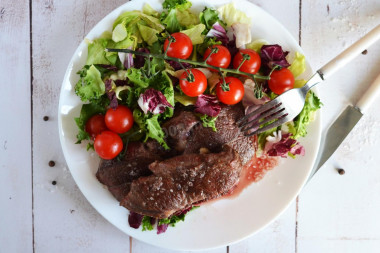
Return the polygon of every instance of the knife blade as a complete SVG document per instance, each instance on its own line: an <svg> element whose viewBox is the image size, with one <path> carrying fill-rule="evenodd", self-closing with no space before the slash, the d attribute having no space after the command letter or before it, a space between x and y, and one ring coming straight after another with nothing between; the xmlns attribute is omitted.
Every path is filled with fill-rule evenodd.
<svg viewBox="0 0 380 253"><path fill-rule="evenodd" d="M321 141L320 150L318 154L317 159L309 179L324 165L327 160L331 157L355 126L360 120L364 114L380 93L380 73L375 80L370 86L369 88L365 93L360 99L355 106L349 105L331 125L326 132Z"/></svg>

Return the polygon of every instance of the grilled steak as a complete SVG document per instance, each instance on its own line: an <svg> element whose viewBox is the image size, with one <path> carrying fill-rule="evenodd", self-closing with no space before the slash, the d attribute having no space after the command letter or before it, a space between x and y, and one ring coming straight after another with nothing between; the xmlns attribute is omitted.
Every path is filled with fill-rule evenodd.
<svg viewBox="0 0 380 253"><path fill-rule="evenodd" d="M153 173L153 175L140 178L132 182L130 191L120 204L130 210L142 214L161 219L166 218L178 211L186 208L197 202L216 198L226 193L238 182L240 173L242 166L239 156L235 150L228 146L224 146L222 152L218 153L202 154L186 154L178 156L162 161L158 161L151 164L149 168Z"/></svg>
<svg viewBox="0 0 380 253"><path fill-rule="evenodd" d="M250 160L254 154L255 137L244 137L236 125L236 121L244 115L244 109L241 103L233 106L223 106L216 122L217 133L212 128L204 127L198 117L192 111L188 111L183 107L177 107L173 117L163 124L162 128L166 135L166 142L172 149L164 150L156 140L150 140L145 143L139 142L133 142L129 144L127 152L121 161L115 160L102 160L96 175L99 181L107 186L109 190L121 204L131 211L158 218L164 218L197 202L219 197L229 191L237 183L242 166Z"/></svg>
<svg viewBox="0 0 380 253"><path fill-rule="evenodd" d="M201 127L196 127L190 137L188 138L186 148L184 153L199 153L200 148L206 148L212 152L219 152L224 144L229 144L234 147L241 157L243 165L253 157L255 151L253 147L254 145L254 137L248 138L242 134L236 124L237 120L244 116L244 108L240 103L233 106L224 106L217 118L216 123L217 133L210 128Z"/></svg>
<svg viewBox="0 0 380 253"><path fill-rule="evenodd" d="M133 142L129 143L127 151L123 159L119 161L115 159L111 160L102 160L96 174L97 178L102 184L106 185L112 194L119 200L121 197L129 192L129 186L132 181L143 176L147 176L152 174L148 167L151 163L157 160L162 160L161 155L165 152L156 141L148 141L147 143L137 142Z"/></svg>

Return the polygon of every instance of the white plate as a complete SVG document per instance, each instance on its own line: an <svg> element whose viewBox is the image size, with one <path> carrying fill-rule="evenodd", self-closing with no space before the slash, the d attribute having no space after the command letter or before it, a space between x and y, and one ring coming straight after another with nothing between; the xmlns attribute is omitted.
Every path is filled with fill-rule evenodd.
<svg viewBox="0 0 380 253"><path fill-rule="evenodd" d="M95 176L99 161L95 154L86 151L85 145L75 145L77 130L74 120L79 114L82 103L75 94L73 87L79 78L76 73L85 63L87 55L87 46L83 41L74 54L67 69L62 86L59 105L59 134L64 155L73 177L82 192L88 200L99 213L115 226L132 237L153 245L166 248L184 250L197 250L214 248L237 242L257 232L269 224L285 210L298 194L305 183L315 161L320 141L321 130L319 113L309 128L307 137L301 140L306 149L306 155L295 159L288 158L280 165L266 175L263 180L248 187L236 198L217 201L215 203L204 206L188 214L185 221L178 224L175 228L169 227L166 233L157 235L155 231L144 232L129 227L127 220L128 211L119 204L103 185L99 183ZM270 15L255 5L246 1L239 1L235 3L237 8L243 11L254 20L252 27L252 34L254 39L261 38L271 43L278 43L286 50L290 51L292 56L297 51L303 53L298 44L286 29ZM98 37L105 31L111 29L114 20L123 12L129 10L141 10L145 1L131 1L114 10L96 25L85 38L93 39ZM192 0L194 12L199 12L206 6L210 6L210 1L198 0ZM155 0L148 3L157 10L161 10L161 1ZM311 76L312 70L308 64L305 76ZM228 3L229 0L218 1L216 7Z"/></svg>

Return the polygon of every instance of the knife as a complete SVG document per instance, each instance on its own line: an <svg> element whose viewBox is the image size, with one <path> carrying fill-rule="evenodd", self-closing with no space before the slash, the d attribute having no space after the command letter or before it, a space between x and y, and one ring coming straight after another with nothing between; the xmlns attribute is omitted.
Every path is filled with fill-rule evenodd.
<svg viewBox="0 0 380 253"><path fill-rule="evenodd" d="M375 80L370 86L369 88L359 100L355 106L349 105L332 124L327 131L325 136L321 139L321 147L315 164L309 179L314 176L314 175L325 163L334 153L347 136L359 121L363 115L374 101L377 96L380 95L380 73Z"/></svg>

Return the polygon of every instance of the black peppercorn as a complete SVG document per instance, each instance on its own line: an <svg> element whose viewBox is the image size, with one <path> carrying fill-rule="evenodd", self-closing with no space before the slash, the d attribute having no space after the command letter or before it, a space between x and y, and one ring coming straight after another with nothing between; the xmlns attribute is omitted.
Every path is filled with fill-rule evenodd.
<svg viewBox="0 0 380 253"><path fill-rule="evenodd" d="M52 185L56 185L58 183L56 181L52 181Z"/></svg>
<svg viewBox="0 0 380 253"><path fill-rule="evenodd" d="M50 160L48 164L50 167L54 167L55 166L55 162L51 160L51 162Z"/></svg>
<svg viewBox="0 0 380 253"><path fill-rule="evenodd" d="M339 167L338 172L340 175L344 175L345 174L345 170L340 168Z"/></svg>
<svg viewBox="0 0 380 253"><path fill-rule="evenodd" d="M49 119L49 117L48 116L44 116L43 119L44 121L48 121Z"/></svg>

